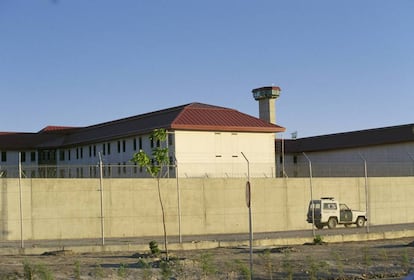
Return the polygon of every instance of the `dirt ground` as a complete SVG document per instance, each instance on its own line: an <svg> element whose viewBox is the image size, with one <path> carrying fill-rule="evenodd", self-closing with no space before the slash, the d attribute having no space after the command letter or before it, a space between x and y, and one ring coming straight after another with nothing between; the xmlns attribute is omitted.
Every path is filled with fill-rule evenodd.
<svg viewBox="0 0 414 280"><path fill-rule="evenodd" d="M148 252L135 252L87 253L77 254L71 251L46 252L41 255L26 255L0 256L0 279L155 279L250 279L250 252L248 246L239 248L222 248L206 250L184 251L175 251L169 252L169 261L165 262L162 257L151 256ZM344 243L336 243L317 245L306 245L282 247L253 248L253 279L401 279L414 269L414 239L405 239Z"/></svg>

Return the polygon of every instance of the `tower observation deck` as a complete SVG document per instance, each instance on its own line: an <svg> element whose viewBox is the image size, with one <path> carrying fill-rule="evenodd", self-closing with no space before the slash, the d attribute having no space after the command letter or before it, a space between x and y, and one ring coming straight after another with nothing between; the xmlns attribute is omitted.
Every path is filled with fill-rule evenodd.
<svg viewBox="0 0 414 280"><path fill-rule="evenodd" d="M279 97L281 91L280 87L274 86L269 86L265 87L262 87L254 89L252 91L254 99L259 102L259 118L271 123L276 124L275 99Z"/></svg>

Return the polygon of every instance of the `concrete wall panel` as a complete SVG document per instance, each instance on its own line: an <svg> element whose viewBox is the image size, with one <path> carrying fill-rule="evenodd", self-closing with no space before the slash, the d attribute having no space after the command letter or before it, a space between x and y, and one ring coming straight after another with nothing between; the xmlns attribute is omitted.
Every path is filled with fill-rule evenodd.
<svg viewBox="0 0 414 280"><path fill-rule="evenodd" d="M23 239L42 239L101 238L101 202L100 183L99 179L21 179L22 193ZM188 235L226 233L248 233L248 211L245 192L246 179L205 179L178 179L172 179L161 179L160 184L161 195L165 207L167 231L168 235L175 236L179 234L178 220L181 216L181 235ZM332 196L351 207L364 210L367 203L365 194L368 189L369 220L370 224L414 223L414 205L412 201L414 194L414 177L377 178L368 178L366 189L364 178L312 178L313 197ZM103 179L103 205L105 237L163 236L162 217L158 194L156 179ZM253 178L251 182L252 214L253 228L254 232L263 232L306 229L312 228L305 220L308 204L311 197L311 180L307 178L279 179L270 178ZM15 179L1 179L0 208L0 240L20 240L21 233L19 180ZM178 196L181 200L178 208Z"/></svg>

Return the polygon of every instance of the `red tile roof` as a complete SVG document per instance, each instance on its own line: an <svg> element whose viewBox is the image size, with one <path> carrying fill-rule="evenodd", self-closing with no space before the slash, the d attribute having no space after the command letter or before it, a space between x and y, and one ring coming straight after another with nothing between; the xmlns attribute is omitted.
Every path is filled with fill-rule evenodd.
<svg viewBox="0 0 414 280"><path fill-rule="evenodd" d="M197 103L193 103L183 108L181 112L170 125L172 129L186 130L221 131L255 132L284 132L284 128L267 122L262 120L239 112L235 110L221 107L213 106Z"/></svg>
<svg viewBox="0 0 414 280"><path fill-rule="evenodd" d="M40 129L39 133L44 132L59 131L71 129L75 128L76 127L60 126L48 126L44 127L41 131Z"/></svg>
<svg viewBox="0 0 414 280"><path fill-rule="evenodd" d="M200 103L191 103L184 105L170 108L90 126L78 128L55 126L48 126L37 133L13 133L5 135L0 134L0 149L7 149L46 148L63 147L67 146L87 144L147 133L157 128L164 128L170 130L219 131L248 132L266 132L270 133L283 132L285 128L275 125L254 117L238 112L237 110Z"/></svg>

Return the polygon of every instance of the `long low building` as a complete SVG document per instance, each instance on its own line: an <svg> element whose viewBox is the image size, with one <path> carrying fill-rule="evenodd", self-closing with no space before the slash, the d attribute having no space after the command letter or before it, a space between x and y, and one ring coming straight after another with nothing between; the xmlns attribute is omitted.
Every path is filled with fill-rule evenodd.
<svg viewBox="0 0 414 280"><path fill-rule="evenodd" d="M28 178L43 177L70 178L99 177L98 162L103 161L103 177L149 177L147 173L129 160L140 150L150 153L154 145L148 136L155 129L162 128L167 130L170 167L163 176L171 177L244 177L249 172L252 177L276 177L276 169L274 142L276 133L285 131L282 127L232 109L200 103L192 103L184 105L85 127L48 126L36 133L0 132L0 177L18 177L19 173ZM19 172L19 161L22 172Z"/></svg>
<svg viewBox="0 0 414 280"><path fill-rule="evenodd" d="M313 176L324 177L352 177L375 176L414 176L414 124L403 125L371 129L348 132L287 140L276 139L276 148L278 156L278 164L279 176L296 177L308 177L310 174L309 164L311 164Z"/></svg>

